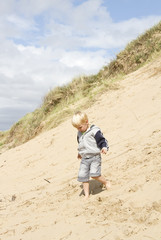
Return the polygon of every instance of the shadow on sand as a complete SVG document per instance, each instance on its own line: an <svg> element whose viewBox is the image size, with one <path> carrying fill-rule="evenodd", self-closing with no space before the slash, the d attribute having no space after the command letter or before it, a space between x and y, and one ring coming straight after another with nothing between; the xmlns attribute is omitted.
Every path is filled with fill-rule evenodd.
<svg viewBox="0 0 161 240"><path fill-rule="evenodd" d="M103 184L99 182L96 180L90 180L89 183L89 190L90 194L95 195L105 190L101 189L103 188ZM80 192L79 196L84 195L83 185L81 184L80 186L82 189L81 194Z"/></svg>

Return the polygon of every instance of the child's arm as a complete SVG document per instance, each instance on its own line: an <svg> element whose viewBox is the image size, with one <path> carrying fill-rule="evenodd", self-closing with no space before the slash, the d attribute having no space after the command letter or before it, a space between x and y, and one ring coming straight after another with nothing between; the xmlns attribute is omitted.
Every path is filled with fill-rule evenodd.
<svg viewBox="0 0 161 240"><path fill-rule="evenodd" d="M77 158L80 159L82 158L80 154L78 152ZM77 141L79 144L79 137L77 132Z"/></svg>
<svg viewBox="0 0 161 240"><path fill-rule="evenodd" d="M95 139L98 147L101 149L101 153L106 154L109 149L108 142L104 137L101 131L98 131L95 135Z"/></svg>
<svg viewBox="0 0 161 240"><path fill-rule="evenodd" d="M101 149L101 153L106 154L108 150L107 151L107 147L106 149L105 147Z"/></svg>

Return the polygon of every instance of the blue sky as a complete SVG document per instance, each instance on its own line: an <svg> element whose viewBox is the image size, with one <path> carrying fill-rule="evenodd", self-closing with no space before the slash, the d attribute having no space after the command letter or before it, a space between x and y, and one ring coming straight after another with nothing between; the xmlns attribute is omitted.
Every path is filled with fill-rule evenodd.
<svg viewBox="0 0 161 240"><path fill-rule="evenodd" d="M8 129L17 121L27 113L33 111L41 105L43 97L54 87L68 83L75 77L82 75L97 73L102 67L110 62L120 50L124 49L128 42L136 38L161 20L161 2L157 0L81 0L6 0L0 2L0 104L0 131Z"/></svg>
<svg viewBox="0 0 161 240"><path fill-rule="evenodd" d="M148 16L154 15L155 16L159 16L161 11L160 10L161 4L160 0L119 0L121 1L117 0L109 0L105 1L104 2L104 3L110 13L110 15L115 22L127 20L133 18L142 18Z"/></svg>

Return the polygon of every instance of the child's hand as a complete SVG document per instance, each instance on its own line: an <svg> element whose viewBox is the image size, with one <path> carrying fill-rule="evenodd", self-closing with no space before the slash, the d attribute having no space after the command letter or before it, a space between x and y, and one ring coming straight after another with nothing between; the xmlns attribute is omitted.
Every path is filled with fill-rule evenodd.
<svg viewBox="0 0 161 240"><path fill-rule="evenodd" d="M80 159L82 158L80 154L78 154L77 158Z"/></svg>
<svg viewBox="0 0 161 240"><path fill-rule="evenodd" d="M104 154L108 153L107 152L107 147L106 149L105 147L101 149L101 153Z"/></svg>

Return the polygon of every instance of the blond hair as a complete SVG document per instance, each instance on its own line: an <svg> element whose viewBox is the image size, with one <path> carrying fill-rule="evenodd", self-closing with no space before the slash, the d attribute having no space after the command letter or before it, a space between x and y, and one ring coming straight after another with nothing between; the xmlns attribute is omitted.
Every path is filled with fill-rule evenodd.
<svg viewBox="0 0 161 240"><path fill-rule="evenodd" d="M80 111L76 112L73 116L72 121L72 125L77 128L78 127L82 124L87 123L88 122L88 118L86 113L81 113L83 112Z"/></svg>

